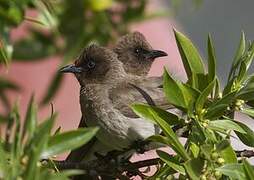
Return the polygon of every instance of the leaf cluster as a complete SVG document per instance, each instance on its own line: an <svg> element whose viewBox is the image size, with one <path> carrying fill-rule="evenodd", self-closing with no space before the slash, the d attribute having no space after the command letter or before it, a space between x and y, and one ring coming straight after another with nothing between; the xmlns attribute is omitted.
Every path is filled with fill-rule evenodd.
<svg viewBox="0 0 254 180"><path fill-rule="evenodd" d="M108 45L113 43L119 35L127 34L131 23L158 16L163 14L158 12L154 13L146 13L145 9L147 5L147 0L135 1L137 0L77 0L73 1L67 0L58 1L52 0L0 0L0 63L7 65L12 61L33 62L45 60L50 56L60 55L62 59L58 67L60 67L73 60L82 48L93 42L102 45ZM62 75L56 72L53 77L41 101L42 105L48 104L57 92L63 79ZM18 27L25 22L30 22L26 30L27 34L17 41L11 41L11 30ZM1 99L7 107L7 98L3 99L1 96Z"/></svg>
<svg viewBox="0 0 254 180"><path fill-rule="evenodd" d="M210 34L207 41L208 66L207 71L203 63L203 59L191 41L184 35L174 29L175 38L188 79L186 82L181 82L174 79L165 68L163 78L163 86L165 95L169 103L182 112L178 114L155 107L144 104L134 104L131 108L141 117L148 119L161 127L163 134L150 137L149 139L156 142L162 143L172 148L176 154L173 156L163 151L156 151L163 163L160 168L153 178L166 178L179 176L179 179L248 179L254 179L253 168L248 161L242 158L237 158L236 153L231 144L231 138L235 138L233 132L242 143L250 147L254 147L254 131L245 124L234 118L236 112L248 115L252 118L254 117L253 100L253 74L248 75L248 70L252 62L254 53L254 42L246 43L245 36L242 32L240 43L234 58L228 78L228 82L223 89L216 73L216 55ZM183 131L180 136L184 135L185 141L184 146L179 139L179 133Z"/></svg>
<svg viewBox="0 0 254 180"><path fill-rule="evenodd" d="M55 155L77 148L89 141L96 133L98 129L96 128L82 128L77 130L60 133L58 129L52 136L51 131L56 118L56 114L53 114L48 118L38 125L37 116L37 108L32 97L28 106L26 116L22 127L19 112L17 103L8 116L4 135L2 139L0 139L0 179L25 179L29 180L40 179L68 179L69 176L84 173L79 170L74 170L58 171L52 160ZM42 159L49 159L50 163L44 163Z"/></svg>

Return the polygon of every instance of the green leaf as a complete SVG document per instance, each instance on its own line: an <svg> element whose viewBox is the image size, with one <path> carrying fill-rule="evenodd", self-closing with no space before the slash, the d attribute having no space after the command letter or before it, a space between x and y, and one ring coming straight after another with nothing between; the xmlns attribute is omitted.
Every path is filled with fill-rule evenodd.
<svg viewBox="0 0 254 180"><path fill-rule="evenodd" d="M246 64L247 69L249 69L249 67L251 64L253 60L254 54L254 42L252 42L247 52L246 59L244 59L244 61Z"/></svg>
<svg viewBox="0 0 254 180"><path fill-rule="evenodd" d="M184 163L184 167L185 167L187 173L192 180L199 180L202 173L202 170L204 166L205 161L204 160L199 158L194 158L196 159L192 159Z"/></svg>
<svg viewBox="0 0 254 180"><path fill-rule="evenodd" d="M156 151L162 161L164 161L168 166L172 168L179 173L185 175L185 170L183 166L179 164L179 163L176 159L165 152L163 151L158 150Z"/></svg>
<svg viewBox="0 0 254 180"><path fill-rule="evenodd" d="M218 104L217 106L209 107L209 109L205 115L205 118L208 119L212 120L217 119L217 118L222 116L229 105L227 104Z"/></svg>
<svg viewBox="0 0 254 180"><path fill-rule="evenodd" d="M34 102L34 95L32 95L32 98L31 96L30 100L26 114L24 125L22 133L22 140L27 132L28 136L27 138L30 140L33 136L35 132L37 124L37 109Z"/></svg>
<svg viewBox="0 0 254 180"><path fill-rule="evenodd" d="M200 95L197 100L195 104L196 111L200 114L202 110L204 107L204 105L209 95L212 91L215 83L215 79L213 79L213 80L204 90Z"/></svg>
<svg viewBox="0 0 254 180"><path fill-rule="evenodd" d="M206 74L197 74L193 72L191 79L191 80L188 81L188 82L191 86L192 87L200 91L203 91L208 85L210 83L208 79L208 75Z"/></svg>
<svg viewBox="0 0 254 180"><path fill-rule="evenodd" d="M224 175L229 177L233 179L244 180L246 180L246 178L243 166L242 164L238 164L235 163L231 164L227 164L221 167L215 169L220 172Z"/></svg>
<svg viewBox="0 0 254 180"><path fill-rule="evenodd" d="M31 143L28 147L27 150L28 148L27 156L29 155L28 165L27 166L25 172L25 177L29 180L34 178L35 176L36 171L35 170L37 166L37 162L40 160L41 154L46 146L48 141L49 135L50 137L50 132L53 126L56 115L54 115L45 121L37 127L37 130L33 138L32 137Z"/></svg>
<svg viewBox="0 0 254 180"><path fill-rule="evenodd" d="M214 94L214 98L218 98L219 97L220 89L220 83L218 77L216 77L215 89Z"/></svg>
<svg viewBox="0 0 254 180"><path fill-rule="evenodd" d="M147 140L148 140L161 143L164 144L173 146L171 142L167 137L160 135L152 135L154 136L150 136Z"/></svg>
<svg viewBox="0 0 254 180"><path fill-rule="evenodd" d="M43 158L48 158L48 157L62 153L66 151L75 149L81 146L86 143L95 135L98 130L98 128L88 128L82 129L84 128L73 131L65 132L61 134L58 134L50 138L49 139L47 147L42 153L41 156Z"/></svg>
<svg viewBox="0 0 254 180"><path fill-rule="evenodd" d="M237 82L240 83L243 81L246 76L247 68L247 66L245 62L242 62L240 66L239 73L237 77Z"/></svg>
<svg viewBox="0 0 254 180"><path fill-rule="evenodd" d="M238 121L234 121L246 132L245 134L237 132L236 130L235 132L236 134L243 143L248 146L253 147L254 147L254 132L246 125Z"/></svg>
<svg viewBox="0 0 254 180"><path fill-rule="evenodd" d="M223 140L217 145L216 150L225 161L226 165L228 163L237 163L237 157L234 150L231 145L229 141L227 140Z"/></svg>
<svg viewBox="0 0 254 180"><path fill-rule="evenodd" d="M241 133L246 134L245 130L240 126L238 125L236 121L230 120L215 120L213 121L209 121L208 126L210 128L215 130L219 130L226 131L233 130Z"/></svg>
<svg viewBox="0 0 254 180"><path fill-rule="evenodd" d="M183 107L181 108L186 108L186 104L185 99L180 86L179 85L168 73L165 68L163 78L163 88L168 101L172 104L176 106Z"/></svg>
<svg viewBox="0 0 254 180"><path fill-rule="evenodd" d="M244 55L246 42L245 41L245 35L243 31L242 30L241 37L238 49L237 50L232 64L228 78L228 82L233 79L231 79L232 76L235 72L238 65L242 59L241 57Z"/></svg>
<svg viewBox="0 0 254 180"><path fill-rule="evenodd" d="M216 60L214 47L212 41L212 39L209 33L208 38L207 46L208 52L208 81L210 82L214 80L216 75Z"/></svg>
<svg viewBox="0 0 254 180"><path fill-rule="evenodd" d="M2 63L2 62L6 65L8 66L11 60L13 51L13 48L11 44L4 44L1 39L0 37L0 63Z"/></svg>
<svg viewBox="0 0 254 180"><path fill-rule="evenodd" d="M113 2L113 0L89 0L90 8L95 11L104 11L106 9L110 8Z"/></svg>
<svg viewBox="0 0 254 180"><path fill-rule="evenodd" d="M248 108L244 108L246 109L242 109L241 112L251 117L252 118L254 118L254 109Z"/></svg>
<svg viewBox="0 0 254 180"><path fill-rule="evenodd" d="M213 114L215 118L216 117L220 117L222 115L223 111L221 110L225 110L223 108L230 105L235 99L236 93L238 92L232 92L224 96L220 99L210 104L208 108L207 107L207 112L205 116L207 119L208 117L208 119L212 117L211 114ZM216 108L217 112L222 112L217 114L216 114L213 112Z"/></svg>
<svg viewBox="0 0 254 180"><path fill-rule="evenodd" d="M199 146L194 143L195 142L190 142L190 151L191 151L194 158L197 158L199 154L200 150Z"/></svg>
<svg viewBox="0 0 254 180"><path fill-rule="evenodd" d="M174 29L174 33L179 51L182 59L183 65L184 63L185 70L187 74L188 78L191 78L193 74L193 73L198 74L204 74L205 72L202 59L200 55L195 47L192 43L191 40L186 37L181 33L175 30Z"/></svg>
<svg viewBox="0 0 254 180"><path fill-rule="evenodd" d="M171 146L174 151L178 154L180 155L183 160L187 160L189 159L189 155L188 154L185 150L183 146L179 140L178 139L178 138L173 131L168 123L159 116L156 112L151 109L149 109L149 110L152 115L154 120L161 128L167 137L172 143L173 146Z"/></svg>
<svg viewBox="0 0 254 180"><path fill-rule="evenodd" d="M15 59L17 61L35 61L42 60L42 59L54 54L55 52L54 47L51 46L51 47L36 41L34 40L24 39L15 43L14 46L13 59Z"/></svg>
<svg viewBox="0 0 254 180"><path fill-rule="evenodd" d="M232 67L235 67L241 59L241 58L243 55L245 51L245 47L246 43L245 36L244 32L242 30L241 35L239 46L236 52L235 57L233 61Z"/></svg>
<svg viewBox="0 0 254 180"><path fill-rule="evenodd" d="M153 111L157 112L157 115L161 117L163 119L170 125L175 125L181 123L183 123L178 116L172 113L166 111L157 107L147 105L143 104L135 104L131 105L132 110L139 116L144 118L150 120L155 123L153 115L150 113L149 109L153 110Z"/></svg>
<svg viewBox="0 0 254 180"><path fill-rule="evenodd" d="M245 101L250 101L254 100L254 89L246 88L245 88L237 94L237 98Z"/></svg>
<svg viewBox="0 0 254 180"><path fill-rule="evenodd" d="M245 176L246 174L247 179L254 179L254 170L251 164L245 159L243 159L243 165L245 172Z"/></svg>

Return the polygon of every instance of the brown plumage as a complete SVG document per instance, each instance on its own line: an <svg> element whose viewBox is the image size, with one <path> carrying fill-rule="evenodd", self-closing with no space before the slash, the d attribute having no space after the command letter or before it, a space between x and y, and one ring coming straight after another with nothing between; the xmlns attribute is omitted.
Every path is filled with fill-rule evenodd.
<svg viewBox="0 0 254 180"><path fill-rule="evenodd" d="M104 63L101 67L103 68L97 70L98 74L91 72L86 76L86 83L95 83L104 82L105 85L109 78L113 82L123 78L125 80L111 88L108 93L108 97L112 103L112 107L123 115L129 118L138 118L136 114L130 109L129 105L135 102L142 102L146 103L146 101L140 93L136 89L129 85L129 83L133 83L147 92L153 98L157 105L168 108L168 103L165 101L163 92L158 86L162 84L161 78L144 78L147 74L154 59L161 56L166 56L165 52L157 50L153 50L151 46L140 32L135 32L124 36L120 39L113 50L117 55L117 57L103 47L98 49L94 46L89 47L84 50L76 62L76 65L81 65L83 59L95 59L99 55L101 59L108 58L104 56L112 56L114 61L112 64L118 64L116 67L118 67L119 60L123 63L122 70L118 69L113 73L117 77L107 78L99 74L104 74L109 68L109 63ZM109 148L101 148L101 144L96 140L72 152L67 159L69 161L77 161L81 160L81 157L92 155L94 151L86 147L91 147L92 143L96 150L96 152L103 153L100 149L104 149L106 153ZM85 119L90 119L93 113L89 113L93 107L83 108L83 116L79 125L79 127L83 127L87 124L84 123ZM81 95L80 101L81 107L87 99L84 99ZM86 88L81 88L81 94L89 92ZM83 80L77 74L77 76L80 82ZM106 94L101 94L100 97L104 98ZM127 75L136 75L127 78ZM92 77L94 78L87 79L87 77ZM110 67L115 69L114 65ZM92 89L90 93L94 93ZM107 84L105 88L107 90Z"/></svg>
<svg viewBox="0 0 254 180"><path fill-rule="evenodd" d="M113 49L113 50L118 56L118 60L120 60L124 65L124 69L126 73L140 76L146 76L151 67L152 64L155 59L159 57L168 56L166 55L168 54L163 51L159 50L154 50L144 36L144 35L139 32L135 32L128 34L120 38Z"/></svg>
<svg viewBox="0 0 254 180"><path fill-rule="evenodd" d="M99 126L100 130L97 135L96 138L109 149L114 150L121 150L130 146L135 141L144 139L159 132L157 128L153 124L146 120L139 118L131 111L126 111L125 109L129 108L129 105L135 102L145 102L144 98L128 83L137 84L142 84L144 85L149 82L143 77L135 76L127 74L124 70L121 62L117 60L117 55L111 50L101 47L93 45L85 49L74 65L67 66L61 69L62 72L71 72L75 74L81 86L80 97L80 102L83 119L86 123L87 126ZM151 88L149 87L153 95L163 94L161 89Z"/></svg>

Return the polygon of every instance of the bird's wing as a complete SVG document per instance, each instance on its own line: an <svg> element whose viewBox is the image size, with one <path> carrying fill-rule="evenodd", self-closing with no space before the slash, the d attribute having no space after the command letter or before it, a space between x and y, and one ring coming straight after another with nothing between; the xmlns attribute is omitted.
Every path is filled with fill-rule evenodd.
<svg viewBox="0 0 254 180"><path fill-rule="evenodd" d="M149 95L155 104L155 105L164 109L169 109L172 107L167 101L164 94L163 89L159 87L162 83L162 79L160 78L147 78L149 77L143 78L138 77L134 78L131 78L124 82L119 84L115 87L110 90L109 93L109 97L114 107L115 108L121 112L124 116L132 118L137 118L138 116L131 110L130 105L134 103L149 103L146 98L135 86L139 88L143 91L148 95Z"/></svg>

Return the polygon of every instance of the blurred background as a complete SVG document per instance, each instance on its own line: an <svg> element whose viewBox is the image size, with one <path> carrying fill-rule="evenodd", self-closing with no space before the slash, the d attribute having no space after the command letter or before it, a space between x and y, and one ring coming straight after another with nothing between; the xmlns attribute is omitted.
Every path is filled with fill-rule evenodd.
<svg viewBox="0 0 254 180"><path fill-rule="evenodd" d="M252 8L254 4L252 0L239 1L235 0L213 1L191 0L78 0L74 1L62 0L0 0L0 87L0 119L4 119L14 102L18 100L20 105L21 114L24 116L30 96L34 93L36 101L39 105L39 116L42 120L51 114L51 102L58 115L56 128L60 126L64 130L72 129L77 127L81 116L79 104L79 85L73 75L60 75L57 70L62 66L73 61L83 47L93 42L106 46L112 47L118 37L132 31L139 31L143 33L154 48L166 51L168 56L155 61L149 74L151 76L160 76L165 65L176 78L184 80L185 75L172 32L172 28L176 28L190 37L205 59L206 55L206 40L209 32L213 36L218 61L217 66L220 80L225 81L240 38L241 29L245 31L248 40L254 38L254 26L252 22L254 15Z"/></svg>

